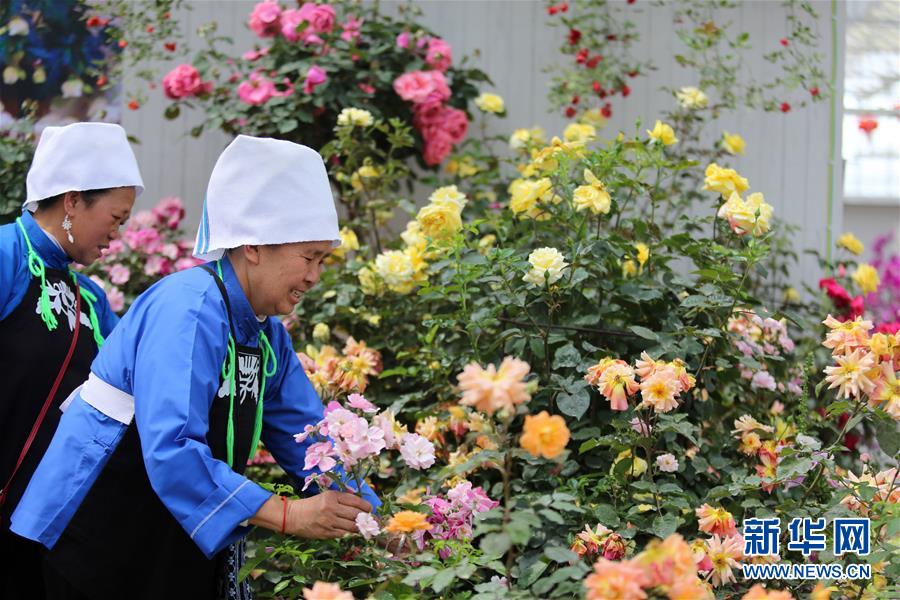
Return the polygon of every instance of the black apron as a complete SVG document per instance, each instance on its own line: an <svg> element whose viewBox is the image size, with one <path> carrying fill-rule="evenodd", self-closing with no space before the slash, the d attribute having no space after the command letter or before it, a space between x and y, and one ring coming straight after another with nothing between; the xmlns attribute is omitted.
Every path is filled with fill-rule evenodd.
<svg viewBox="0 0 900 600"><path fill-rule="evenodd" d="M55 432L61 415L59 407L72 391L86 380L97 350L84 298L80 315L75 314L75 284L69 271L46 268L45 275L52 310L57 319L57 327L49 332L37 309L41 293L41 279L32 277L22 301L0 324L0 363L4 379L0 388L0 487L6 484L70 347L75 326L80 327L78 340L65 375L23 462L10 485L7 498L0 511L0 599L11 600L42 598L41 565L42 546L9 532L10 518Z"/></svg>
<svg viewBox="0 0 900 600"><path fill-rule="evenodd" d="M48 556L48 563L85 598L92 600L150 599L195 600L248 597L249 582L236 586L236 575L241 563L242 543L237 543L208 560L170 513L151 486L145 468L136 424L132 421L103 470ZM235 376L233 470L240 474L244 472L250 453L263 368L260 349L237 345ZM220 374L219 389L211 404L206 440L214 457L224 461L227 455L226 441L229 402L228 383ZM221 280L213 274L225 300L232 337L234 332L228 298ZM184 486L191 486L191 473L184 473Z"/></svg>

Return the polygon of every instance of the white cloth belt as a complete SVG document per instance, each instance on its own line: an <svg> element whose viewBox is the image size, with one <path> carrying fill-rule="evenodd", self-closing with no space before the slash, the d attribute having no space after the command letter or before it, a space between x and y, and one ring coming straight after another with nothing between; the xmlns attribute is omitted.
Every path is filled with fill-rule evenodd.
<svg viewBox="0 0 900 600"><path fill-rule="evenodd" d="M80 393L81 398L88 404L107 416L125 425L130 425L134 417L135 408L134 397L104 381L91 372L87 381L73 391L60 408L64 412L76 395Z"/></svg>

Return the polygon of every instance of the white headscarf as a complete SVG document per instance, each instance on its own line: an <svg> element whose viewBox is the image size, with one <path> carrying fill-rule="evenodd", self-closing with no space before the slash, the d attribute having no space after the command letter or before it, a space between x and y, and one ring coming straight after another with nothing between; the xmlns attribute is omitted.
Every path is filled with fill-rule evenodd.
<svg viewBox="0 0 900 600"><path fill-rule="evenodd" d="M42 131L26 180L27 195L24 207L34 213L39 201L70 191L83 191L134 186L137 196L145 189L135 157L127 138L125 130L119 125L107 123L81 122L61 127L47 127Z"/></svg>
<svg viewBox="0 0 900 600"><path fill-rule="evenodd" d="M221 154L211 174L193 255L202 260L217 260L229 249L245 245L267 245L311 241L331 241L334 248L340 245L338 218L324 162L317 152L305 146L288 141L239 135Z"/></svg>

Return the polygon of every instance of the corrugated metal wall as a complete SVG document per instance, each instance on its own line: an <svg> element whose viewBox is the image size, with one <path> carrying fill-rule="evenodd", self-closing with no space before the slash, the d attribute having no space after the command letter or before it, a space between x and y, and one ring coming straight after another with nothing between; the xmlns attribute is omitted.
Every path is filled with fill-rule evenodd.
<svg viewBox="0 0 900 600"><path fill-rule="evenodd" d="M556 51L565 35L564 29L546 26L545 3L529 1L435 1L418 3L424 12L423 23L452 44L455 59L478 52L472 61L495 81L494 90L505 98L509 117L492 125L494 131L506 133L517 127L540 125L551 135L560 134L565 122L561 115L548 113L547 89L552 77L546 70L564 60ZM825 252L828 217L828 157L829 113L826 101L787 114L741 111L723 118L717 129L740 133L747 141L746 154L733 160L733 166L749 179L753 189L764 193L779 217L803 227L795 240L797 249L813 248ZM196 223L208 175L220 150L229 142L224 134L209 132L198 140L186 134L201 116L185 112L175 121L161 123L166 102L159 89L138 112L127 111L122 121L127 130L142 141L137 153L148 190L140 204L148 206L164 195L178 195L187 203L189 223ZM640 1L630 7L643 40L634 50L641 59L650 58L659 69L647 77L634 78L630 98L615 103L614 114L605 132L610 136L620 129L632 132L636 118L650 124L674 100L657 90L661 86L695 85L692 73L674 63L681 44L673 30L671 8ZM747 1L721 19L748 33L757 58L747 62L748 72L764 80L773 75L772 66L761 58L787 33L784 10L780 2ZM236 54L252 47L255 38L244 25L254 2L194 1L180 17L190 33L199 25L216 20L222 33L234 37ZM813 2L820 14L815 28L820 37L826 73L831 59L831 1ZM832 214L833 240L841 231L842 214L838 163ZM819 273L813 257L803 257L795 279L813 282ZM387 11L397 8L396 2L381 2Z"/></svg>

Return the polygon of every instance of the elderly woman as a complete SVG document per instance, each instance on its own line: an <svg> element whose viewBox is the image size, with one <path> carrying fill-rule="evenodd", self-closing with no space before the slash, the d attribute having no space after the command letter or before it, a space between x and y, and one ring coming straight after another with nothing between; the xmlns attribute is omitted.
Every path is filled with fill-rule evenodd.
<svg viewBox="0 0 900 600"><path fill-rule="evenodd" d="M194 254L210 263L167 277L144 293L129 310L91 367L90 376L61 419L60 427L13 518L13 531L49 547L48 560L62 598L191 598L243 597L249 590L236 582L241 540L251 524L306 538L330 538L356 532L355 517L380 502L367 487L361 495L330 490L297 501L276 496L242 475L261 438L281 466L299 482L311 473L303 468L307 443L297 444L292 435L323 418L323 407L298 360L286 331L276 315L292 312L302 295L317 283L324 258L340 243L337 216L323 160L314 150L290 142L240 136L221 154L211 176Z"/></svg>
<svg viewBox="0 0 900 600"><path fill-rule="evenodd" d="M101 289L86 277L68 270L72 261L87 265L97 260L129 216L137 194L143 190L141 176L124 130L117 125L101 123L78 123L63 127L48 127L43 131L27 176L27 198L22 215L13 223L0 227L0 362L3 366L4 382L0 397L0 552L5 564L0 575L0 598L43 598L40 546L9 533L9 520L56 429L61 414L58 407L87 376L96 352L118 320Z"/></svg>

